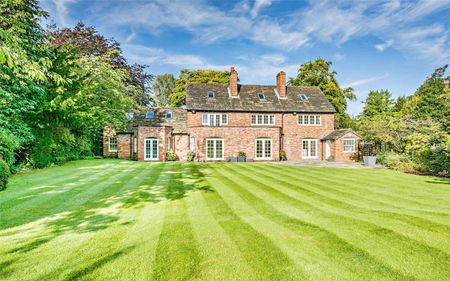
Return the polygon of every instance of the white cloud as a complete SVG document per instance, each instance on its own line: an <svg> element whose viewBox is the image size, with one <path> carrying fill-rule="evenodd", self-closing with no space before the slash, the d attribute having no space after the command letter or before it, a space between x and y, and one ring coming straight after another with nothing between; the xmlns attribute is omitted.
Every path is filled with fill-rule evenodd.
<svg viewBox="0 0 450 281"><path fill-rule="evenodd" d="M344 88L347 87L357 87L376 82L382 80L386 78L391 74L388 73L383 74L385 75L371 77L369 78L358 80L351 82L343 86Z"/></svg>
<svg viewBox="0 0 450 281"><path fill-rule="evenodd" d="M271 5L272 4L272 0L256 0L254 5L251 11L250 12L251 17L254 18L258 16L259 11L263 8Z"/></svg>
<svg viewBox="0 0 450 281"><path fill-rule="evenodd" d="M383 43L377 44L376 43L375 47L378 51L382 52L383 51L387 48L393 45L394 41L395 40L389 40Z"/></svg>
<svg viewBox="0 0 450 281"><path fill-rule="evenodd" d="M196 55L188 55L170 54L172 55L168 55L160 62L163 64L173 65L178 66L192 68L202 67L206 65L207 64L204 58L200 56Z"/></svg>

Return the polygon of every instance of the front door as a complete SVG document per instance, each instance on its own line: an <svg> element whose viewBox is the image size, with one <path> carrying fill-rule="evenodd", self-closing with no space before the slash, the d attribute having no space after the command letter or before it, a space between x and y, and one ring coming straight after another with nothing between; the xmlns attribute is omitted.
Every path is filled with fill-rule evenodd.
<svg viewBox="0 0 450 281"><path fill-rule="evenodd" d="M331 155L331 141L327 140L325 144L325 159L327 159L328 160Z"/></svg>
<svg viewBox="0 0 450 281"><path fill-rule="evenodd" d="M147 138L146 140L145 138L144 149L144 160L159 160L158 155L158 139L154 138Z"/></svg>

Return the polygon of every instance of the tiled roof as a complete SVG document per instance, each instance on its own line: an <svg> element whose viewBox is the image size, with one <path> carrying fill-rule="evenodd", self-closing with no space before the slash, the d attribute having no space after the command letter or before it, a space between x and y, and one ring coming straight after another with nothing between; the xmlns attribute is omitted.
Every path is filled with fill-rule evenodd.
<svg viewBox="0 0 450 281"><path fill-rule="evenodd" d="M339 130L335 130L326 136L321 139L324 140L335 140L340 138L344 136L348 133L351 133L359 137L361 137L351 129L337 129Z"/></svg>
<svg viewBox="0 0 450 281"><path fill-rule="evenodd" d="M130 121L128 130L132 131L132 128L135 128L139 126L162 127L166 126L173 128L173 134L180 134L187 133L187 127L186 118L187 110L180 108L155 108L149 107L145 109L140 111L135 111L133 117ZM145 118L148 111L154 111L154 118L150 119ZM172 112L172 119L166 120L164 115L168 112Z"/></svg>
<svg viewBox="0 0 450 281"><path fill-rule="evenodd" d="M307 87L287 86L286 98L279 98L275 92L276 85L238 85L239 98L232 98L229 93L227 84L190 84L187 86L186 107L189 110L222 111L236 111L259 112L314 112L333 113L336 111L320 89L316 87ZM260 101L257 94L262 92L265 96L265 101ZM214 98L208 98L208 91L214 91ZM307 97L307 101L303 101L299 98L302 93Z"/></svg>

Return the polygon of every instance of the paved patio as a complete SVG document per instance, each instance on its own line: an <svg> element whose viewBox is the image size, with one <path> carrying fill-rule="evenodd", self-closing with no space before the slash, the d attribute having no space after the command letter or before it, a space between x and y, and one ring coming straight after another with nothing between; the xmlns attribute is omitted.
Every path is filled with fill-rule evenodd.
<svg viewBox="0 0 450 281"><path fill-rule="evenodd" d="M288 161L268 162L264 162L267 163L279 165L298 166L320 167L337 168L370 168L372 167L363 166L365 165L361 162L336 162L332 161L314 160L311 160L307 161ZM382 168L382 166L377 164L374 168Z"/></svg>

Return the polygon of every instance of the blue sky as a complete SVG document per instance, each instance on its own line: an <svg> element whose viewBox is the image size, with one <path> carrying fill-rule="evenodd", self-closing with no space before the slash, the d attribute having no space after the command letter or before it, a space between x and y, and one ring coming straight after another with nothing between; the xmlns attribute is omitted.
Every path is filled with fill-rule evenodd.
<svg viewBox="0 0 450 281"><path fill-rule="evenodd" d="M236 66L242 84L274 84L277 72L284 69L289 77L295 75L300 64L320 56L333 61L333 69L337 71L341 86L353 86L359 101L349 103L348 112L353 115L361 111L363 100L371 89L389 89L395 97L412 93L434 69L450 62L450 0L406 1L399 0L381 1L365 0L333 1L257 0L230 1L210 0L156 0L152 1L136 0L127 1L105 0L41 0L41 6L51 14L46 23L55 23L59 26L73 26L80 20L89 25L95 26L103 35L114 38L120 42L125 55L130 61L149 65L149 72L153 74L172 73L176 76L181 68L228 70L230 66Z"/></svg>

